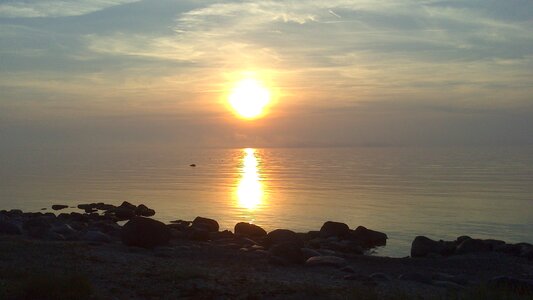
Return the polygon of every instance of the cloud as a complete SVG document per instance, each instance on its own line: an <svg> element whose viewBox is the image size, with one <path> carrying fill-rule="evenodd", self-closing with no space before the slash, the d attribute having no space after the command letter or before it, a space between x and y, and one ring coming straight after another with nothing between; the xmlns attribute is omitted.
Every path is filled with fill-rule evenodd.
<svg viewBox="0 0 533 300"><path fill-rule="evenodd" d="M28 1L8 1L5 3L0 3L0 18L24 18L47 17L56 17L79 16L94 12L114 6L140 1L138 0L78 0L74 1L44 0L30 0Z"/></svg>

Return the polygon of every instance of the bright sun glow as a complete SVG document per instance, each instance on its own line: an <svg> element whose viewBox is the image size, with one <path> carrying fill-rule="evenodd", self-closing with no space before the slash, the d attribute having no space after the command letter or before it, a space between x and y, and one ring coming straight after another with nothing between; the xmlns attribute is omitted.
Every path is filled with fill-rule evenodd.
<svg viewBox="0 0 533 300"><path fill-rule="evenodd" d="M270 92L256 79L247 78L238 82L233 89L229 97L229 103L236 113L241 117L247 119L253 119L259 117L264 113L264 109L270 101Z"/></svg>

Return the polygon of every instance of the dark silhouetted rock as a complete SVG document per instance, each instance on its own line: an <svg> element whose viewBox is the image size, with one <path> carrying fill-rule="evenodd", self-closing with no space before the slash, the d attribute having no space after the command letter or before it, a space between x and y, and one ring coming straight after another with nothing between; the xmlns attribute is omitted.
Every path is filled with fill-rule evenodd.
<svg viewBox="0 0 533 300"><path fill-rule="evenodd" d="M123 227L121 233L121 238L123 243L129 246L136 246L146 248L153 248L153 247L167 244L171 236L169 228L163 223L152 219L141 217L135 217L126 223Z"/></svg>
<svg viewBox="0 0 533 300"><path fill-rule="evenodd" d="M386 245L387 235L384 233L368 229L363 226L358 226L350 235L351 238L356 240L360 242L364 247L369 248Z"/></svg>
<svg viewBox="0 0 533 300"><path fill-rule="evenodd" d="M9 221L0 219L0 234L11 235L18 235L22 234L22 231L20 227L14 223Z"/></svg>
<svg viewBox="0 0 533 300"><path fill-rule="evenodd" d="M291 242L282 242L284 243L279 243L272 246L269 250L270 254L274 256L281 259L287 263L296 264L300 264L304 262L304 257L299 244Z"/></svg>
<svg viewBox="0 0 533 300"><path fill-rule="evenodd" d="M193 221L192 224L192 228L197 229L204 230L210 232L217 232L219 229L219 225L217 221L213 219L206 218L197 216Z"/></svg>
<svg viewBox="0 0 533 300"><path fill-rule="evenodd" d="M196 164L191 164L188 166L192 167L196 167Z"/></svg>
<svg viewBox="0 0 533 300"><path fill-rule="evenodd" d="M453 242L435 241L428 238L424 236L418 236L412 241L411 252L411 257L423 257L427 256L431 254L444 255L449 255L453 253L455 247L455 243Z"/></svg>
<svg viewBox="0 0 533 300"><path fill-rule="evenodd" d="M320 236L325 238L333 236L339 237L343 237L349 234L350 230L347 224L338 222L328 221L322 225L322 226L320 230Z"/></svg>
<svg viewBox="0 0 533 300"><path fill-rule="evenodd" d="M335 256L313 256L315 257L311 257L304 263L308 266L326 266L341 267L346 265L347 261L343 258Z"/></svg>
<svg viewBox="0 0 533 300"><path fill-rule="evenodd" d="M234 230L235 234L240 235L251 237L259 237L266 236L267 232L262 228L254 224L253 224L242 222L235 224Z"/></svg>
<svg viewBox="0 0 533 300"><path fill-rule="evenodd" d="M133 210L127 207L118 207L110 211L116 216L117 219L122 221L124 220L128 220L134 218L136 215L135 210Z"/></svg>
<svg viewBox="0 0 533 300"><path fill-rule="evenodd" d="M303 242L299 236L294 232L290 230L284 229L277 229L268 233L264 240L264 243L267 248L273 245L281 243L289 242L294 243L300 245L300 247L303 247Z"/></svg>
<svg viewBox="0 0 533 300"><path fill-rule="evenodd" d="M94 204L94 208L98 209L99 210L106 211L111 210L115 208L116 208L116 206L111 204L106 204L101 202Z"/></svg>
<svg viewBox="0 0 533 300"><path fill-rule="evenodd" d="M132 204L127 201L124 201L119 207L125 208L135 211L137 208L138 207Z"/></svg>
<svg viewBox="0 0 533 300"><path fill-rule="evenodd" d="M136 208L135 213L139 216L150 217L155 215L155 210L149 208L143 204L141 204Z"/></svg>
<svg viewBox="0 0 533 300"><path fill-rule="evenodd" d="M69 205L52 205L52 209L58 211L56 210L61 210L69 207L67 206Z"/></svg>
<svg viewBox="0 0 533 300"><path fill-rule="evenodd" d="M456 254L464 254L475 253L486 252L491 251L491 245L479 239L466 239L457 246L456 250Z"/></svg>

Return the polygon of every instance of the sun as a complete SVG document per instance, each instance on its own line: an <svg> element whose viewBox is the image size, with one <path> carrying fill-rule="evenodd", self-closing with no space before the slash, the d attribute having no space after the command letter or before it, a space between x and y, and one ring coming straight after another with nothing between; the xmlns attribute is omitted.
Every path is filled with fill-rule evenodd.
<svg viewBox="0 0 533 300"><path fill-rule="evenodd" d="M245 78L236 83L228 98L229 103L236 114L242 118L247 119L254 119L263 115L265 107L270 103L270 91L262 85L258 80L251 78Z"/></svg>

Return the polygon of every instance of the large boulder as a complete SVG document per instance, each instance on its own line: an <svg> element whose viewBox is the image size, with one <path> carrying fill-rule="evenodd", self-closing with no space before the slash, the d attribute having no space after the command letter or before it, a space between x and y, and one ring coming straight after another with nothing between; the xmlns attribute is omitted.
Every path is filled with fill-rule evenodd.
<svg viewBox="0 0 533 300"><path fill-rule="evenodd" d="M386 245L387 235L381 232L368 229L363 226L358 226L350 235L351 239L354 239L360 242L364 247L369 248Z"/></svg>
<svg viewBox="0 0 533 300"><path fill-rule="evenodd" d="M325 238L333 236L338 237L343 237L349 234L350 230L347 224L338 222L328 221L322 225L322 226L320 230L320 236Z"/></svg>
<svg viewBox="0 0 533 300"><path fill-rule="evenodd" d="M52 205L52 209L55 210L61 210L69 207L67 206L69 205Z"/></svg>
<svg viewBox="0 0 533 300"><path fill-rule="evenodd" d="M170 229L163 223L149 218L139 217L134 217L123 226L121 233L121 239L123 243L129 246L134 246L146 248L152 248L158 246L167 244L171 236Z"/></svg>
<svg viewBox="0 0 533 300"><path fill-rule="evenodd" d="M299 236L294 232L290 230L284 229L277 229L268 233L264 240L264 243L266 247L270 247L270 246L282 243L290 242L298 245L303 248L303 242Z"/></svg>
<svg viewBox="0 0 533 300"><path fill-rule="evenodd" d="M262 228L254 224L252 224L244 222L240 222L235 225L234 230L235 234L240 235L251 237L262 237L267 235L267 232Z"/></svg>
<svg viewBox="0 0 533 300"><path fill-rule="evenodd" d="M219 229L219 225L217 221L212 219L197 216L193 221L191 225L193 229L202 230L209 232L217 232Z"/></svg>
<svg viewBox="0 0 533 300"><path fill-rule="evenodd" d="M432 240L424 236L416 236L412 243L411 250L411 257L423 257L427 256L431 254L442 255L449 255L453 253L455 247L455 243L451 242L437 241Z"/></svg>

